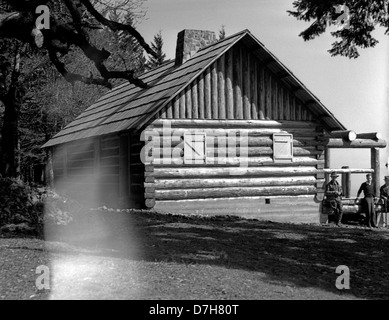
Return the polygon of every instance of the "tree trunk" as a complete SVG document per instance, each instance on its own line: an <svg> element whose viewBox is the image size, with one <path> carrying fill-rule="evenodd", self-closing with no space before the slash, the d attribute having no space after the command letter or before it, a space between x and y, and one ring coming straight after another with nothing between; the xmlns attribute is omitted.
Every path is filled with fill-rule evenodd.
<svg viewBox="0 0 389 320"><path fill-rule="evenodd" d="M1 138L0 159L0 172L2 176L20 178L21 174L20 163L20 152L19 129L18 131L19 123L19 117L23 96L24 96L22 88L18 85L14 85L9 90L5 97L2 100L5 108L3 124L1 131L2 140Z"/></svg>
<svg viewBox="0 0 389 320"><path fill-rule="evenodd" d="M46 186L51 187L49 188L54 188L54 177L53 166L52 153L52 149L47 148L46 151L46 160L45 171L44 177Z"/></svg>

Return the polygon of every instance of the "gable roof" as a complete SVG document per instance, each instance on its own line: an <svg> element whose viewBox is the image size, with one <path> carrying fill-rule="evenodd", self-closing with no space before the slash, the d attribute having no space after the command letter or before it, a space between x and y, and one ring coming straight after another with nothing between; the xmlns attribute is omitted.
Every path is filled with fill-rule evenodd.
<svg viewBox="0 0 389 320"><path fill-rule="evenodd" d="M76 140L119 132L135 128L139 129L153 119L153 116L183 90L208 67L239 41L243 41L246 46L252 51L263 64L274 73L280 76L282 82L288 88L308 107L310 111L322 121L328 131L346 129L321 102L260 42L247 30L244 30L204 48L199 51L185 63L177 67L172 60L155 69L144 73L139 78L150 85L147 89L143 89L127 82L113 89L84 111L72 122L42 146L48 147Z"/></svg>

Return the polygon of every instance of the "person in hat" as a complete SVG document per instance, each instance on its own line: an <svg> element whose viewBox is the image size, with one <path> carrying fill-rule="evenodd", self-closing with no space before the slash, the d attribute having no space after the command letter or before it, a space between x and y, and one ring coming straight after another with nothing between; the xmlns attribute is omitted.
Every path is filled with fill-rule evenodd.
<svg viewBox="0 0 389 320"><path fill-rule="evenodd" d="M327 183L325 190L325 195L331 206L334 211L335 217L335 222L337 226L341 226L341 221L343 213L342 202L342 196L343 194L341 185L339 184L337 180L336 180L339 175L334 172L332 172L330 176L331 177L331 181Z"/></svg>
<svg viewBox="0 0 389 320"><path fill-rule="evenodd" d="M383 204L384 215L383 218L384 218L383 225L384 227L387 226L387 216L389 203L388 198L389 200L389 176L385 176L384 178L385 184L380 187L380 199L382 200Z"/></svg>
<svg viewBox="0 0 389 320"><path fill-rule="evenodd" d="M362 183L357 193L357 197L356 201L358 199L362 191L363 191L364 195L363 203L364 209L365 214L366 212L366 224L369 228L374 227L375 229L376 225L375 208L375 204L374 202L376 197L374 189L374 186L372 182L372 175L373 174L369 173L366 176L366 181Z"/></svg>

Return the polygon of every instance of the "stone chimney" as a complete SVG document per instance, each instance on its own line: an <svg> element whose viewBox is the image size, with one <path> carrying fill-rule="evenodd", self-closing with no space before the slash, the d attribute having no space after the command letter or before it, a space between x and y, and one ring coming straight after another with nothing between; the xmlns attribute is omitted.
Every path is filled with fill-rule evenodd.
<svg viewBox="0 0 389 320"><path fill-rule="evenodd" d="M177 38L175 65L178 66L184 63L193 56L196 52L202 48L212 44L217 41L215 33L211 31L191 30L185 29L178 33Z"/></svg>

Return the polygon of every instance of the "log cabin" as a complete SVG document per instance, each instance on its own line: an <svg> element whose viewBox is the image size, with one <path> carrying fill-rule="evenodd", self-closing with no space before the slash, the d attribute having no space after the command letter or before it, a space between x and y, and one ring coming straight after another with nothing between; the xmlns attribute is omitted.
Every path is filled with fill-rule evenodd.
<svg viewBox="0 0 389 320"><path fill-rule="evenodd" d="M319 222L327 219L328 214L322 207L324 185L332 169L328 167L331 148L371 148L372 167L364 169L345 168L338 172L345 174L373 172L379 182L379 148L386 147L386 142L373 133L356 133L345 128L327 108L256 38L247 29L219 41L214 32L185 29L177 35L176 58L139 76L149 86L145 90L128 83L121 84L100 98L43 146L48 152L48 176L58 190L94 206L104 205L119 208L145 208L167 213L211 215L236 215L249 218L288 222Z"/></svg>

